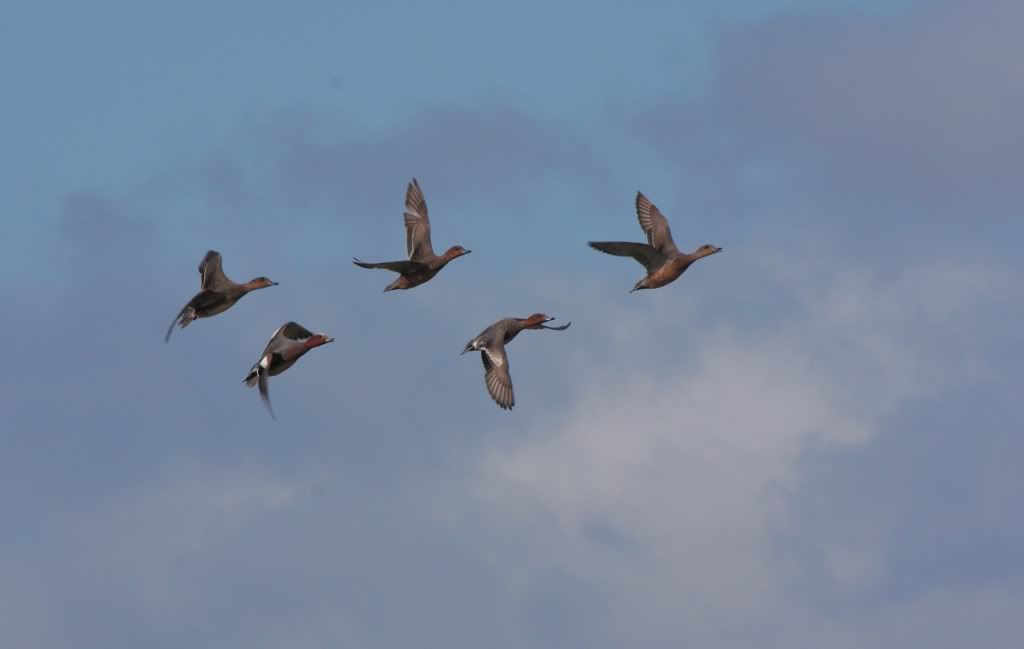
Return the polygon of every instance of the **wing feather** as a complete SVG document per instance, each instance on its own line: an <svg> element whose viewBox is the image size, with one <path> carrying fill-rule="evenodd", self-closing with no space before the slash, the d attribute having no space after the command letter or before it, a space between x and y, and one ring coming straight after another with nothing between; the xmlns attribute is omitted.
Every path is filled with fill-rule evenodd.
<svg viewBox="0 0 1024 649"><path fill-rule="evenodd" d="M643 243L623 242L588 242L591 247L604 253L619 256L632 257L646 268L648 272L652 272L663 265L668 259L666 255L652 246Z"/></svg>
<svg viewBox="0 0 1024 649"><path fill-rule="evenodd" d="M657 207L642 193L638 191L636 198L636 209L639 223L646 235L651 246L666 255L677 253L678 249L672 238L670 227L667 220Z"/></svg>
<svg viewBox="0 0 1024 649"><path fill-rule="evenodd" d="M481 356L485 371L485 385L492 399L503 409L511 409L514 405L514 396L512 383L510 375L507 356L503 345L495 343L481 349Z"/></svg>
<svg viewBox="0 0 1024 649"><path fill-rule="evenodd" d="M407 188L405 203L404 222L406 228L407 250L408 258L413 261L422 261L434 256L430 234L430 225L428 209L421 189L415 177Z"/></svg>
<svg viewBox="0 0 1024 649"><path fill-rule="evenodd" d="M198 269L201 276L201 289L207 289L217 291L232 283L225 275L222 268L222 257L220 253L213 250L209 250L200 264Z"/></svg>

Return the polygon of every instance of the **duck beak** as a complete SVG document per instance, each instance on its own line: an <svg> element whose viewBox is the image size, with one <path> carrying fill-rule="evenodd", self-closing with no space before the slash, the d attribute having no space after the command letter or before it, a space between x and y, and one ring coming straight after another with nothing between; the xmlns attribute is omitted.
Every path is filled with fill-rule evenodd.
<svg viewBox="0 0 1024 649"><path fill-rule="evenodd" d="M271 281L270 284L270 286L275 286L280 284L277 282Z"/></svg>
<svg viewBox="0 0 1024 649"><path fill-rule="evenodd" d="M469 254L473 251L471 250L466 250L462 253L465 255L465 254Z"/></svg>
<svg viewBox="0 0 1024 649"><path fill-rule="evenodd" d="M543 321L545 322L549 322L555 320L555 317L548 317Z"/></svg>
<svg viewBox="0 0 1024 649"><path fill-rule="evenodd" d="M716 247L714 251L716 253L720 252L724 249L721 247Z"/></svg>

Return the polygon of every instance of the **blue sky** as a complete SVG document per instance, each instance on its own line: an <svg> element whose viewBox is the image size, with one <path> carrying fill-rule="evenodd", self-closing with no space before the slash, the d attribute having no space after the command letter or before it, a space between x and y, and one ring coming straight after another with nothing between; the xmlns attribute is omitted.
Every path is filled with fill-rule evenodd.
<svg viewBox="0 0 1024 649"><path fill-rule="evenodd" d="M544 3L184 3L154 11L129 2L7 4L0 28L0 204L4 218L0 327L8 336L0 448L0 645L26 647L676 647L681 646L1012 647L1024 631L1023 483L1019 476L1024 196L1021 192L1024 12L1017 2L750 2ZM591 239L640 240L631 201L640 188L667 214L680 247L723 246L670 287L629 295L642 268L586 249ZM475 251L414 291L380 294L390 275L353 268L349 259L400 259L402 192L415 175L432 210L434 247L460 244ZM574 321L568 332L526 332L508 347L518 406L506 414L487 399L478 360L457 356L467 340L498 318L537 311ZM209 247L223 252L225 270L236 282L266 274L281 285L252 295L226 313L160 340L171 317L197 289L195 266ZM275 328L289 319L339 338L271 381L277 423L240 382Z"/></svg>

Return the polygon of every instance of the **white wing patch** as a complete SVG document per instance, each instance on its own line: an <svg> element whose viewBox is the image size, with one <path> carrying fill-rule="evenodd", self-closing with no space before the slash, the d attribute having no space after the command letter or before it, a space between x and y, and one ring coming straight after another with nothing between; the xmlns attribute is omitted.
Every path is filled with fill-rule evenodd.
<svg viewBox="0 0 1024 649"><path fill-rule="evenodd" d="M268 369L270 364L271 356L270 354L266 354L259 362L259 366L265 369Z"/></svg>
<svg viewBox="0 0 1024 649"><path fill-rule="evenodd" d="M499 367L504 365L504 359L499 355L493 353L489 348L485 346L482 349L487 355L490 361L495 367Z"/></svg>

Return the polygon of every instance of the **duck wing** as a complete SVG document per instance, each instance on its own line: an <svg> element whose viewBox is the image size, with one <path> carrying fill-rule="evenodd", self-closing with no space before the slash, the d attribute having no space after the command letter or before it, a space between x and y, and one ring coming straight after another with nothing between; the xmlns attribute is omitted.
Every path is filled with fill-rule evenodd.
<svg viewBox="0 0 1024 649"><path fill-rule="evenodd" d="M636 208L639 224L647 236L649 244L665 255L670 256L679 252L677 247L672 238L670 227L667 220L657 207L643 194L638 191L636 198Z"/></svg>
<svg viewBox="0 0 1024 649"><path fill-rule="evenodd" d="M287 359L293 355L294 350L305 347L304 343L315 334L293 321L289 321L275 331L263 352L263 356L270 354L279 354Z"/></svg>
<svg viewBox="0 0 1024 649"><path fill-rule="evenodd" d="M253 365L243 382L249 387L257 386L262 400L267 408L272 419L277 420L272 408L269 397L269 382L268 378L273 361L273 355L265 353L257 364Z"/></svg>
<svg viewBox="0 0 1024 649"><path fill-rule="evenodd" d="M201 278L201 289L220 291L234 283L227 278L222 269L222 257L220 253L211 249L205 255L198 268Z"/></svg>
<svg viewBox="0 0 1024 649"><path fill-rule="evenodd" d="M186 311L189 308L187 304L181 309L172 321L166 333L165 338L165 343L169 342L170 337L176 324L178 324L179 319L184 315Z"/></svg>
<svg viewBox="0 0 1024 649"><path fill-rule="evenodd" d="M514 397L507 356L504 346L500 341L495 341L481 349L481 356L485 372L485 385L492 399L503 409L511 409L514 404Z"/></svg>
<svg viewBox="0 0 1024 649"><path fill-rule="evenodd" d="M422 271L427 269L427 264L415 261L402 261L374 263L366 262L354 258L353 263L359 267L373 269L387 269L398 273L404 275Z"/></svg>
<svg viewBox="0 0 1024 649"><path fill-rule="evenodd" d="M571 321L564 325L558 326L553 326L541 324L539 328L552 330L561 331L568 329L571 325Z"/></svg>
<svg viewBox="0 0 1024 649"><path fill-rule="evenodd" d="M647 244L628 242L588 242L591 247L604 253L619 256L632 257L645 267L649 273L660 267L667 261L668 257L656 248Z"/></svg>
<svg viewBox="0 0 1024 649"><path fill-rule="evenodd" d="M276 416L272 408L269 396L269 383L267 371L265 370L259 372L258 377L258 388L261 399L265 405L272 419L276 422Z"/></svg>
<svg viewBox="0 0 1024 649"><path fill-rule="evenodd" d="M407 188L405 203L404 220L406 232L408 258L413 261L423 262L435 256L432 247L430 233L430 224L428 210L424 197L415 177Z"/></svg>

